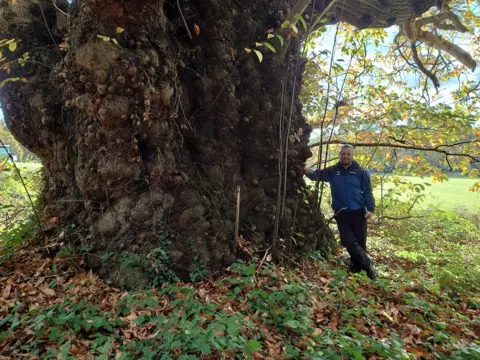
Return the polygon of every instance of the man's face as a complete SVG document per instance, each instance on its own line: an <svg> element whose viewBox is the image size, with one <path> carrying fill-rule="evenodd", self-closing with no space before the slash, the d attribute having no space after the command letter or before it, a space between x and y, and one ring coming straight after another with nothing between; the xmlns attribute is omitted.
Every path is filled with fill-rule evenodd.
<svg viewBox="0 0 480 360"><path fill-rule="evenodd" d="M349 165L352 163L353 159L353 149L347 148L343 148L340 153L340 160L343 166L344 165Z"/></svg>

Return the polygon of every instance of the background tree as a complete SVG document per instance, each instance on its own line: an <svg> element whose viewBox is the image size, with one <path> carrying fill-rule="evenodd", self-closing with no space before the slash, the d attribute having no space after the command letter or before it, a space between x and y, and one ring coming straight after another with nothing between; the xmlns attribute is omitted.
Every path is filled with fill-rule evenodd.
<svg viewBox="0 0 480 360"><path fill-rule="evenodd" d="M418 26L418 17L434 6L434 1L389 1L380 7L375 1L275 1L257 0L238 2L234 0L190 2L83 0L69 7L67 3L23 0L0 0L0 31L5 39L16 39L14 53L5 52L7 66L0 80L13 79L2 88L1 101L9 128L18 140L41 158L45 170L44 217L56 220L57 231L76 228L66 237L71 244L88 248L88 264L118 283L138 286L147 281L150 264L158 272L171 262L177 273L186 275L199 259L213 273L236 259L237 240L234 234L236 188L241 186L240 228L254 243L272 247L276 256L279 250L326 249L331 238L322 221L300 195L304 163L311 155L308 144L311 129L304 121L298 96L305 63L300 52L303 35L313 35L315 28L341 21L363 28L383 28L396 23L402 25L407 36L451 52L471 67L468 56ZM131 266L102 266L102 260L111 255L111 265L145 254L150 263L130 262ZM292 228L304 236L293 242ZM311 26L307 32L298 29L301 22ZM302 22L295 14L305 14Z"/></svg>

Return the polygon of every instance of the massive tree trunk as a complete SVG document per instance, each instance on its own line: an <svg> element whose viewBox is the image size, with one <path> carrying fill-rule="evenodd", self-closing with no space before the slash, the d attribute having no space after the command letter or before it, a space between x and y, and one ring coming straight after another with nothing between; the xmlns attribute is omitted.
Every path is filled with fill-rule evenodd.
<svg viewBox="0 0 480 360"><path fill-rule="evenodd" d="M303 164L311 154L307 145L310 129L304 122L298 97L301 82L297 40L290 41L287 52L265 53L261 65L254 55L245 56L244 48L266 39L267 28L277 28L290 8L294 8L295 0L205 0L197 1L81 0L70 9L68 17L50 2L39 0L2 0L0 4L0 32L21 41L15 54L28 51L31 59L24 67L11 63L12 74L1 73L0 80L13 76L27 80L8 83L1 91L1 101L8 126L19 141L41 158L45 169L44 218L59 218L58 229L69 230L67 240L87 251L88 264L117 283L132 286L147 283L151 265L160 276L168 266L184 276L201 262L213 273L236 260L234 229L237 185L241 187L240 229L245 237L257 245L269 247L275 235L275 220L279 215L280 240L275 247L291 251L327 249L332 237L298 190L302 187ZM340 18L360 26L387 26L391 21L420 14L432 5L430 1L385 1L341 1L330 8L328 16L335 21ZM288 160L286 169L279 172L279 165L284 165L279 136L280 123L287 130ZM313 11L322 12L329 2L315 1ZM292 142L289 136L301 128L304 132ZM353 2L365 13L349 12ZM286 175L286 191L279 187L279 180ZM290 241L293 231L304 235Z"/></svg>

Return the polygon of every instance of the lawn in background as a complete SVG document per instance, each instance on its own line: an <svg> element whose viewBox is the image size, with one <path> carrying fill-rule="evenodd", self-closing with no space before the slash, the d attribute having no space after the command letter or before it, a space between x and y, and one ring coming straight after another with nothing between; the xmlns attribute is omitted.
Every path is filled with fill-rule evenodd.
<svg viewBox="0 0 480 360"><path fill-rule="evenodd" d="M425 191L426 197L424 201L420 205L420 207L438 207L442 209L453 209L461 207L464 207L470 210L476 210L480 211L480 193L476 192L472 192L468 190L478 179L473 179L456 177L452 177L442 183L432 183L431 178L427 177L423 178L409 176L405 176L404 179L410 181L423 184L428 183L432 186L427 186ZM378 200L380 196L380 189L378 186L375 190L375 196ZM385 184L385 189L394 186L391 184Z"/></svg>
<svg viewBox="0 0 480 360"><path fill-rule="evenodd" d="M38 169L42 167L42 164L40 163L28 162L15 162L16 166L21 170L25 169L26 170L34 170Z"/></svg>

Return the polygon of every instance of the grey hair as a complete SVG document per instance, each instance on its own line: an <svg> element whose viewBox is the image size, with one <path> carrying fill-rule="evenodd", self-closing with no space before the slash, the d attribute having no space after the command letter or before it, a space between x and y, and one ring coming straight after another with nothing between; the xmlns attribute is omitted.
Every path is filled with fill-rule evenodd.
<svg viewBox="0 0 480 360"><path fill-rule="evenodd" d="M343 144L340 149L340 153L343 149L352 149L353 152L354 148L351 144Z"/></svg>

